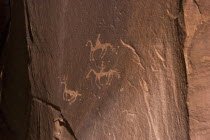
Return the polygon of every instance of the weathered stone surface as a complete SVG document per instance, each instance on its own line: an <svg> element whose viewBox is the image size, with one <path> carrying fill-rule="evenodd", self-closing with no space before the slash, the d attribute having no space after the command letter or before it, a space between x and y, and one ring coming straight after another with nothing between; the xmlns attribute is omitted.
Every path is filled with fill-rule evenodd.
<svg viewBox="0 0 210 140"><path fill-rule="evenodd" d="M61 1L53 0L20 0L13 2L11 28L8 46L8 58L5 64L5 80L2 107L10 128L18 139L40 140L53 139L69 140L73 139L84 140L104 139L125 140L189 140L188 123L188 113L186 105L187 84L183 48L183 37L182 2L177 0L140 0L97 0L81 1L65 0Z"/></svg>
<svg viewBox="0 0 210 140"><path fill-rule="evenodd" d="M185 54L187 62L188 80L188 103L190 123L190 135L192 140L208 140L210 137L210 116L209 112L210 106L209 102L210 98L210 69L209 71L210 63L210 46L209 48L210 40L210 1L200 0L187 0L184 4L185 21L187 37L185 45Z"/></svg>
<svg viewBox="0 0 210 140"><path fill-rule="evenodd" d="M178 25L177 20L172 19L168 13L178 14L180 10L178 1L161 0L159 1L111 1L68 1L58 2L53 0L49 1L32 1L28 0L25 6L25 10L27 17L27 42L31 60L29 70L32 96L43 100L60 107L63 115L71 126L77 138L80 139L146 139L188 139L188 135L187 112L185 102L186 87L185 72L182 53L182 45L179 41L178 34Z"/></svg>

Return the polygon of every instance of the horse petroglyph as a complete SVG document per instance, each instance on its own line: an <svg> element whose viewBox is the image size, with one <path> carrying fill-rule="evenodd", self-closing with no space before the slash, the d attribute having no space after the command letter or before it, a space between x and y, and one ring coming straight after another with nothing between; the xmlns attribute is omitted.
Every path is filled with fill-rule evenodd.
<svg viewBox="0 0 210 140"><path fill-rule="evenodd" d="M86 44L86 46L90 45L90 61L94 61L94 55L95 51L100 50L101 50L101 54L100 55L101 59L104 57L109 47L111 50L112 51L114 51L114 47L109 43L103 43L105 44L101 43L100 39L100 35L99 33L96 41L95 46L93 44L91 40L88 40Z"/></svg>
<svg viewBox="0 0 210 140"><path fill-rule="evenodd" d="M136 57L135 60L132 61L137 64L144 70L146 69L142 66L141 61L139 56L136 52L134 48L128 44L127 44L121 40L120 40L123 46L131 50L135 57Z"/></svg>
<svg viewBox="0 0 210 140"><path fill-rule="evenodd" d="M67 76L63 76L63 78L58 77L60 80L60 82L63 86L64 84L63 99L63 100L69 102L70 106L73 102L75 102L77 97L82 95L78 93L80 92L76 91L67 89L67 83L68 77Z"/></svg>
<svg viewBox="0 0 210 140"><path fill-rule="evenodd" d="M115 69L111 69L107 71L105 71L105 67L103 63L102 64L101 68L100 66L100 70L101 71L97 72L93 69L91 68L89 72L86 77L86 78L90 78L90 74L93 73L95 76L95 82L96 86L100 89L103 84L101 83L101 79L102 77L106 77L107 78L106 81L106 85L111 85L111 83L113 79L114 75L118 80L120 77L120 72L117 72L119 71Z"/></svg>

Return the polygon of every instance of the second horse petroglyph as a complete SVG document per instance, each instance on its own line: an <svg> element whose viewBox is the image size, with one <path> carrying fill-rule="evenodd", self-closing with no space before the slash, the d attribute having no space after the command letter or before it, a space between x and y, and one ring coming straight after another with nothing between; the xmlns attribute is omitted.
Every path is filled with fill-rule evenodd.
<svg viewBox="0 0 210 140"><path fill-rule="evenodd" d="M97 72L93 69L90 69L89 73L87 74L86 78L90 78L90 74L93 73L95 76L95 82L96 86L100 89L103 84L101 83L101 79L102 77L106 77L107 78L106 81L106 85L111 85L112 79L113 81L114 75L118 80L120 77L120 73L119 71L115 69L111 69L107 71L105 71L105 66L104 68L103 62L101 68L99 72Z"/></svg>

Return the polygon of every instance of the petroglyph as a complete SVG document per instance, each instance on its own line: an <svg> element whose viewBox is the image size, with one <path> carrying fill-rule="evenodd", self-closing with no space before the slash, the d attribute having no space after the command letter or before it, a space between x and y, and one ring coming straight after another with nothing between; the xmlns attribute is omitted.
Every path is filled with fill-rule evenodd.
<svg viewBox="0 0 210 140"><path fill-rule="evenodd" d="M91 40L88 40L86 44L86 46L90 45L90 61L94 61L94 55L95 51L100 50L101 50L100 58L102 59L105 55L109 47L110 48L112 52L113 51L115 50L113 46L109 43L103 43L105 44L101 43L100 39L100 35L99 33L96 41L95 46L93 44Z"/></svg>
<svg viewBox="0 0 210 140"><path fill-rule="evenodd" d="M157 72L159 70L154 69L154 67L152 65L151 68L153 72Z"/></svg>
<svg viewBox="0 0 210 140"><path fill-rule="evenodd" d="M120 40L123 46L131 50L134 55L136 58L137 59L132 60L133 62L137 64L144 70L146 69L142 66L141 61L139 56L136 52L134 48L128 44L127 44L121 40Z"/></svg>
<svg viewBox="0 0 210 140"><path fill-rule="evenodd" d="M140 114L136 113L138 112L133 112L126 110L124 110L120 112L125 113L126 113L126 115L134 117Z"/></svg>
<svg viewBox="0 0 210 140"><path fill-rule="evenodd" d="M167 10L166 10L169 17L175 20L176 18L177 20L178 16L175 16L169 12L168 8Z"/></svg>
<svg viewBox="0 0 210 140"><path fill-rule="evenodd" d="M201 58L201 62L210 61L210 57L208 56L204 56Z"/></svg>
<svg viewBox="0 0 210 140"><path fill-rule="evenodd" d="M124 90L124 88L120 88L120 92L123 92Z"/></svg>
<svg viewBox="0 0 210 140"><path fill-rule="evenodd" d="M63 100L69 102L70 106L73 102L75 102L78 96L82 96L81 95L78 91L70 90L67 88L67 83L68 77L67 76L63 76L63 78L58 77L60 80L60 82L63 86L64 84L63 96Z"/></svg>
<svg viewBox="0 0 210 140"><path fill-rule="evenodd" d="M156 49L155 47L155 52L160 60L164 62L165 60Z"/></svg>
<svg viewBox="0 0 210 140"><path fill-rule="evenodd" d="M140 84L143 88L144 90L148 92L149 90L148 86L146 81L142 78L142 81L139 80Z"/></svg>
<svg viewBox="0 0 210 140"><path fill-rule="evenodd" d="M165 63L164 64L165 60L163 56L161 56L161 55L158 51L154 45L154 49L155 53L157 56L162 62L163 68L167 70L167 67Z"/></svg>
<svg viewBox="0 0 210 140"><path fill-rule="evenodd" d="M137 88L127 79L126 80L128 83L128 85L136 90L136 92L138 92Z"/></svg>
<svg viewBox="0 0 210 140"><path fill-rule="evenodd" d="M93 69L90 69L89 73L87 74L86 78L90 78L90 74L93 73L95 76L95 82L96 86L100 89L103 84L101 82L101 78L103 77L107 77L106 84L107 85L111 85L112 79L113 81L114 76L118 79L120 79L120 73L119 71L115 69L111 69L107 71L105 71L105 67L103 63L102 64L100 68L100 70L101 71L97 72Z"/></svg>

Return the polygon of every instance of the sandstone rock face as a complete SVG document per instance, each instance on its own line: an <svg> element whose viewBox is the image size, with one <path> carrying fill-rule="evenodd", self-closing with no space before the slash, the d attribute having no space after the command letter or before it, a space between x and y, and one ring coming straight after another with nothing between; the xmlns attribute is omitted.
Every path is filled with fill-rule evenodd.
<svg viewBox="0 0 210 140"><path fill-rule="evenodd" d="M32 1L28 0L25 4L27 46L29 53L29 76L31 88L32 103L29 133L30 131L30 139L69 139L65 132L71 130L62 128L62 125L57 125L57 121L71 127L72 138L88 140L101 138L106 139L162 140L163 139L188 139L187 109L185 104L186 86L184 60L182 53L182 45L178 37L180 28L177 20L172 18L169 13L178 14L180 11L179 2L175 0L146 1L115 1L111 0L107 1L100 1L96 0L88 1L68 1L58 2L53 0L49 1ZM46 129L50 133L42 133ZM50 112L45 114L41 112Z"/></svg>
<svg viewBox="0 0 210 140"><path fill-rule="evenodd" d="M210 34L209 17L209 3L204 0L197 1L189 0L184 1L174 0L90 0L86 1L64 0L20 0L11 2L11 23L9 37L5 52L2 98L1 107L12 135L19 140L58 140L96 140L100 139L105 140L186 140L190 139L199 140L206 140L210 137L208 125L209 115L207 109L209 97L207 93L209 89L208 72L210 57L208 47ZM189 111L187 108L187 92ZM190 116L190 124L187 122Z"/></svg>
<svg viewBox="0 0 210 140"><path fill-rule="evenodd" d="M208 140L210 137L210 118L209 109L210 103L209 105L210 95L210 69L209 71L210 63L210 46L209 48L210 40L210 2L202 0L187 0L184 4L185 21L186 29L187 36L185 44L185 54L187 62L188 82L188 103L190 123L190 134L192 140Z"/></svg>

